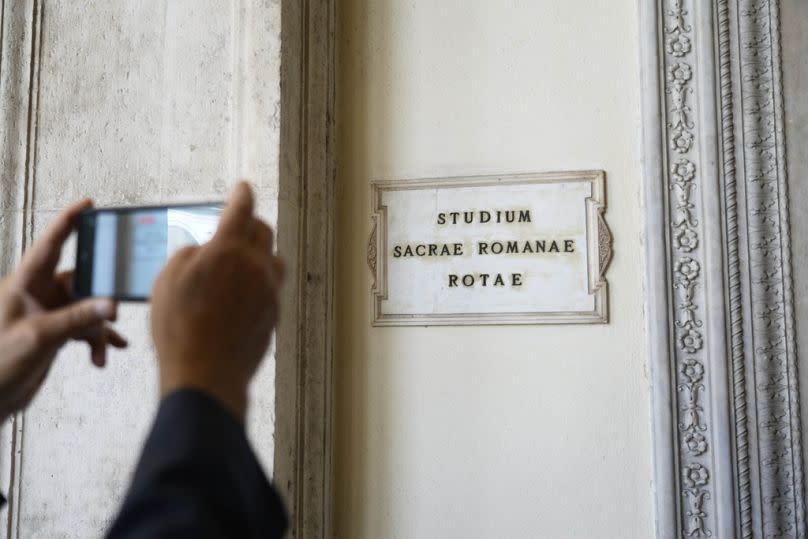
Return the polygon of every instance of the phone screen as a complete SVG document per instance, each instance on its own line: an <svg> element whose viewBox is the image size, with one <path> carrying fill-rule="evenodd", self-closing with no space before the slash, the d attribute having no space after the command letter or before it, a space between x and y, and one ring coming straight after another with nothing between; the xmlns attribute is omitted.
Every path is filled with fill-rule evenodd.
<svg viewBox="0 0 808 539"><path fill-rule="evenodd" d="M124 299L148 299L155 278L170 257L180 248L190 245L200 245L208 241L215 233L222 207L215 204L203 205L91 210L80 217L77 260L76 291L79 296L103 296Z"/></svg>

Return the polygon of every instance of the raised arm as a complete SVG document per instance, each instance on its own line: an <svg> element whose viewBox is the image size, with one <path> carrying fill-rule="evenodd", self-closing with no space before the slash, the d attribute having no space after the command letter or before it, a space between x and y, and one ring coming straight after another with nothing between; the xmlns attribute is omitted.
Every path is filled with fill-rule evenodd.
<svg viewBox="0 0 808 539"><path fill-rule="evenodd" d="M246 183L235 186L214 238L205 246L185 248L174 256L157 279L152 294L152 332L159 361L161 404L126 500L108 536L117 537L280 537L286 528L286 517L280 501L260 466L245 436L244 421L248 406L247 388L267 349L278 317L278 288L284 274L281 260L273 255L272 229L253 215L253 197Z"/></svg>

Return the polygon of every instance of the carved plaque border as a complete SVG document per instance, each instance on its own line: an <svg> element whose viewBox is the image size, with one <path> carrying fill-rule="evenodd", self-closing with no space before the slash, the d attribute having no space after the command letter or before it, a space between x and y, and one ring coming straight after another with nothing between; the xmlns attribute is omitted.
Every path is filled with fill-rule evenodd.
<svg viewBox="0 0 808 539"><path fill-rule="evenodd" d="M368 243L368 265L373 276L372 287L372 325L377 326L516 325L539 324L592 324L608 322L608 285L605 276L612 254L612 235L604 218L606 206L606 184L604 171L588 171L552 172L525 174L478 176L408 180L376 181L371 184L372 202L372 230ZM587 248L587 271L590 291L595 301L593 310L584 312L548 312L425 314L387 314L382 312L382 301L388 297L387 267L387 235L386 231L387 209L382 200L383 193L391 191L438 188L447 189L469 187L500 186L542 183L570 183L575 182L591 183L592 195L585 200Z"/></svg>
<svg viewBox="0 0 808 539"><path fill-rule="evenodd" d="M778 0L655 0L639 2L642 43L643 126L646 217L646 311L650 348L654 443L656 526L657 537L729 537L806 538L804 476L802 464L786 182Z"/></svg>

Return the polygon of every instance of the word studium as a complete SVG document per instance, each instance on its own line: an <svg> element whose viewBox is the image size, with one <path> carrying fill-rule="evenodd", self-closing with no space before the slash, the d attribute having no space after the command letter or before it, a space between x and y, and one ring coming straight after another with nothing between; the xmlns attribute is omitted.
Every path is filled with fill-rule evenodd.
<svg viewBox="0 0 808 539"><path fill-rule="evenodd" d="M542 256L561 256L575 253L576 249L575 240L562 238L534 238L528 239L477 240L468 244L464 242L415 242L394 244L392 248L392 257L396 259L442 257L461 257L466 256L487 257L501 255ZM527 208L513 210L493 210L441 212L436 215L436 224L441 227L449 227L475 223L503 223L508 224L531 223L531 211ZM444 277L448 288L493 287L521 287L524 283L524 275L518 272L505 274L495 273L449 273Z"/></svg>

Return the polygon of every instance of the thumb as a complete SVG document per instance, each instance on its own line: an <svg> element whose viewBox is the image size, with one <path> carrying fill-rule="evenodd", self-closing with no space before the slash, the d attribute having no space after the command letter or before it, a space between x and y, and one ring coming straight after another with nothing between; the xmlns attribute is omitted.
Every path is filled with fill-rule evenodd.
<svg viewBox="0 0 808 539"><path fill-rule="evenodd" d="M57 310L46 312L36 316L34 322L43 342L51 344L59 344L90 329L101 322L114 319L116 314L116 306L114 302L108 299L87 299Z"/></svg>

